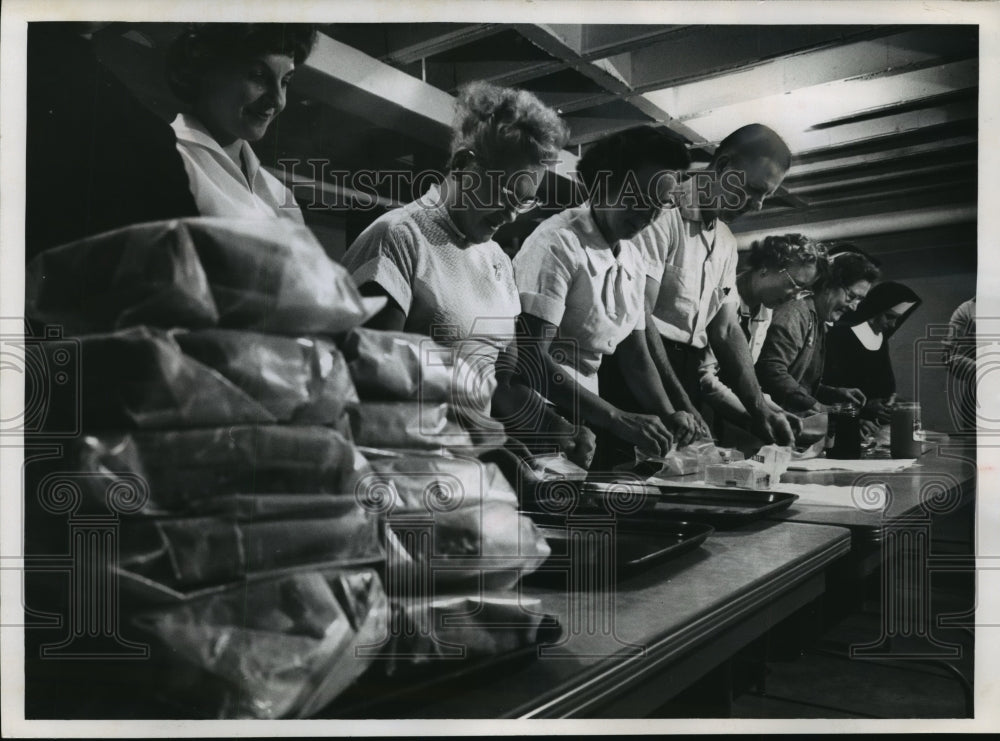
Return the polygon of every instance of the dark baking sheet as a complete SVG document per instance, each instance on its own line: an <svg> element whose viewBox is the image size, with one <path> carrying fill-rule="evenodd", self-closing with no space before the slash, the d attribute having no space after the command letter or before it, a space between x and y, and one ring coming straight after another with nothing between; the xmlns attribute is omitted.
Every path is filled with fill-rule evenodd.
<svg viewBox="0 0 1000 741"><path fill-rule="evenodd" d="M645 513L635 518L616 518L612 535L616 569L620 573L634 571L673 558L698 547L715 531L710 524L656 518L651 521ZM524 577L523 582L547 582L550 577L568 573L569 563L569 526L566 518L546 513L526 512L539 527L551 549L551 555L534 574ZM589 520L579 526L586 527L593 522Z"/></svg>
<svg viewBox="0 0 1000 741"><path fill-rule="evenodd" d="M539 482L526 486L521 501L524 508L537 512L562 516L589 513L602 513L617 516L627 516L650 510L654 507L660 496L659 488L638 479L618 478L592 478L585 481L558 480Z"/></svg>
<svg viewBox="0 0 1000 741"><path fill-rule="evenodd" d="M789 493L751 490L707 489L691 489L660 486L660 499L650 511L642 513L644 517L655 519L681 519L712 524L718 527L732 527L763 518L785 509L798 499L798 495Z"/></svg>

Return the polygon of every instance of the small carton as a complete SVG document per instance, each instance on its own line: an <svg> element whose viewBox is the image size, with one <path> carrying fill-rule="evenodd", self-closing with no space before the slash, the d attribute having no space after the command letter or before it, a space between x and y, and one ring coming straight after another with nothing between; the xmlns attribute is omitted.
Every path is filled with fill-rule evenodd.
<svg viewBox="0 0 1000 741"><path fill-rule="evenodd" d="M767 471L750 461L737 461L729 464L709 464L705 470L705 483L710 485L729 486L752 489L769 489L772 482L771 474Z"/></svg>

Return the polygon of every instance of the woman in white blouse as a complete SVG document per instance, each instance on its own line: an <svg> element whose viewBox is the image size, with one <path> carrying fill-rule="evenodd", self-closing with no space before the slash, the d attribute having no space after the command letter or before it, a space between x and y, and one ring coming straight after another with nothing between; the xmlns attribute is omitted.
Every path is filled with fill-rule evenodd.
<svg viewBox="0 0 1000 741"><path fill-rule="evenodd" d="M685 147L654 127L642 126L614 134L594 144L579 161L578 170L588 201L545 220L528 238L513 261L527 332L532 340L518 351L524 364L543 369L543 373L526 373L541 394L553 401L563 413L608 432L619 439L653 454L666 454L673 443L686 444L698 434L695 422L687 413L674 411L653 364L645 342L645 266L642 254L632 240L670 202L681 173L691 163ZM626 383L648 414L625 412L601 398L597 373L604 356L621 347L616 356Z"/></svg>
<svg viewBox="0 0 1000 741"><path fill-rule="evenodd" d="M168 81L173 92L190 107L188 112L179 114L171 124L189 181L189 186L201 215L250 219L288 218L302 224L302 215L289 189L264 169L249 143L259 141L285 106L287 88L296 67L304 62L316 41L313 26L293 24L204 23L190 27L171 43L167 57Z"/></svg>
<svg viewBox="0 0 1000 741"><path fill-rule="evenodd" d="M371 327L420 333L450 345L479 372L469 382L477 385L476 393L492 399L492 416L539 430L537 415L546 417L545 428L566 438L573 426L544 409L538 396L525 386L510 382L516 362L515 321L522 311L510 260L493 238L497 230L536 205L535 196L547 166L556 162L569 134L566 127L556 113L527 92L477 82L464 87L458 98L452 136L450 166L445 178L416 201L381 216L360 235L346 253L343 261L364 295L387 297L386 307L367 324ZM578 463L587 463L593 452L593 435L580 429L564 449Z"/></svg>

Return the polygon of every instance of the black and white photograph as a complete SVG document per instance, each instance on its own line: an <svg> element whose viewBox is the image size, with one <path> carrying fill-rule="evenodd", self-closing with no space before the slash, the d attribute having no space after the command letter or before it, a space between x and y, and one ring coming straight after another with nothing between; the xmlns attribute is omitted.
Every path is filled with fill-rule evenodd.
<svg viewBox="0 0 1000 741"><path fill-rule="evenodd" d="M999 731L1000 599L998 384L991 363L1000 346L998 151L998 2L492 1L73 2L7 1L2 10L0 109L0 648L4 736L375 735Z"/></svg>

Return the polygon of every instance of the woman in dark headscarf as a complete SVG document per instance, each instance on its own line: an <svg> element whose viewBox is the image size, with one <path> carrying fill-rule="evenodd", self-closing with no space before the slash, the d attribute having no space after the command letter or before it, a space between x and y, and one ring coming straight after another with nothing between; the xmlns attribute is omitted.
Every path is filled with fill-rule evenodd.
<svg viewBox="0 0 1000 741"><path fill-rule="evenodd" d="M859 388L867 399L861 418L884 425L888 421L890 404L896 390L896 383L889 356L888 340L898 328L921 304L919 296L905 285L890 281L875 285L854 311L847 314L828 332L826 362L823 378L825 384Z"/></svg>

